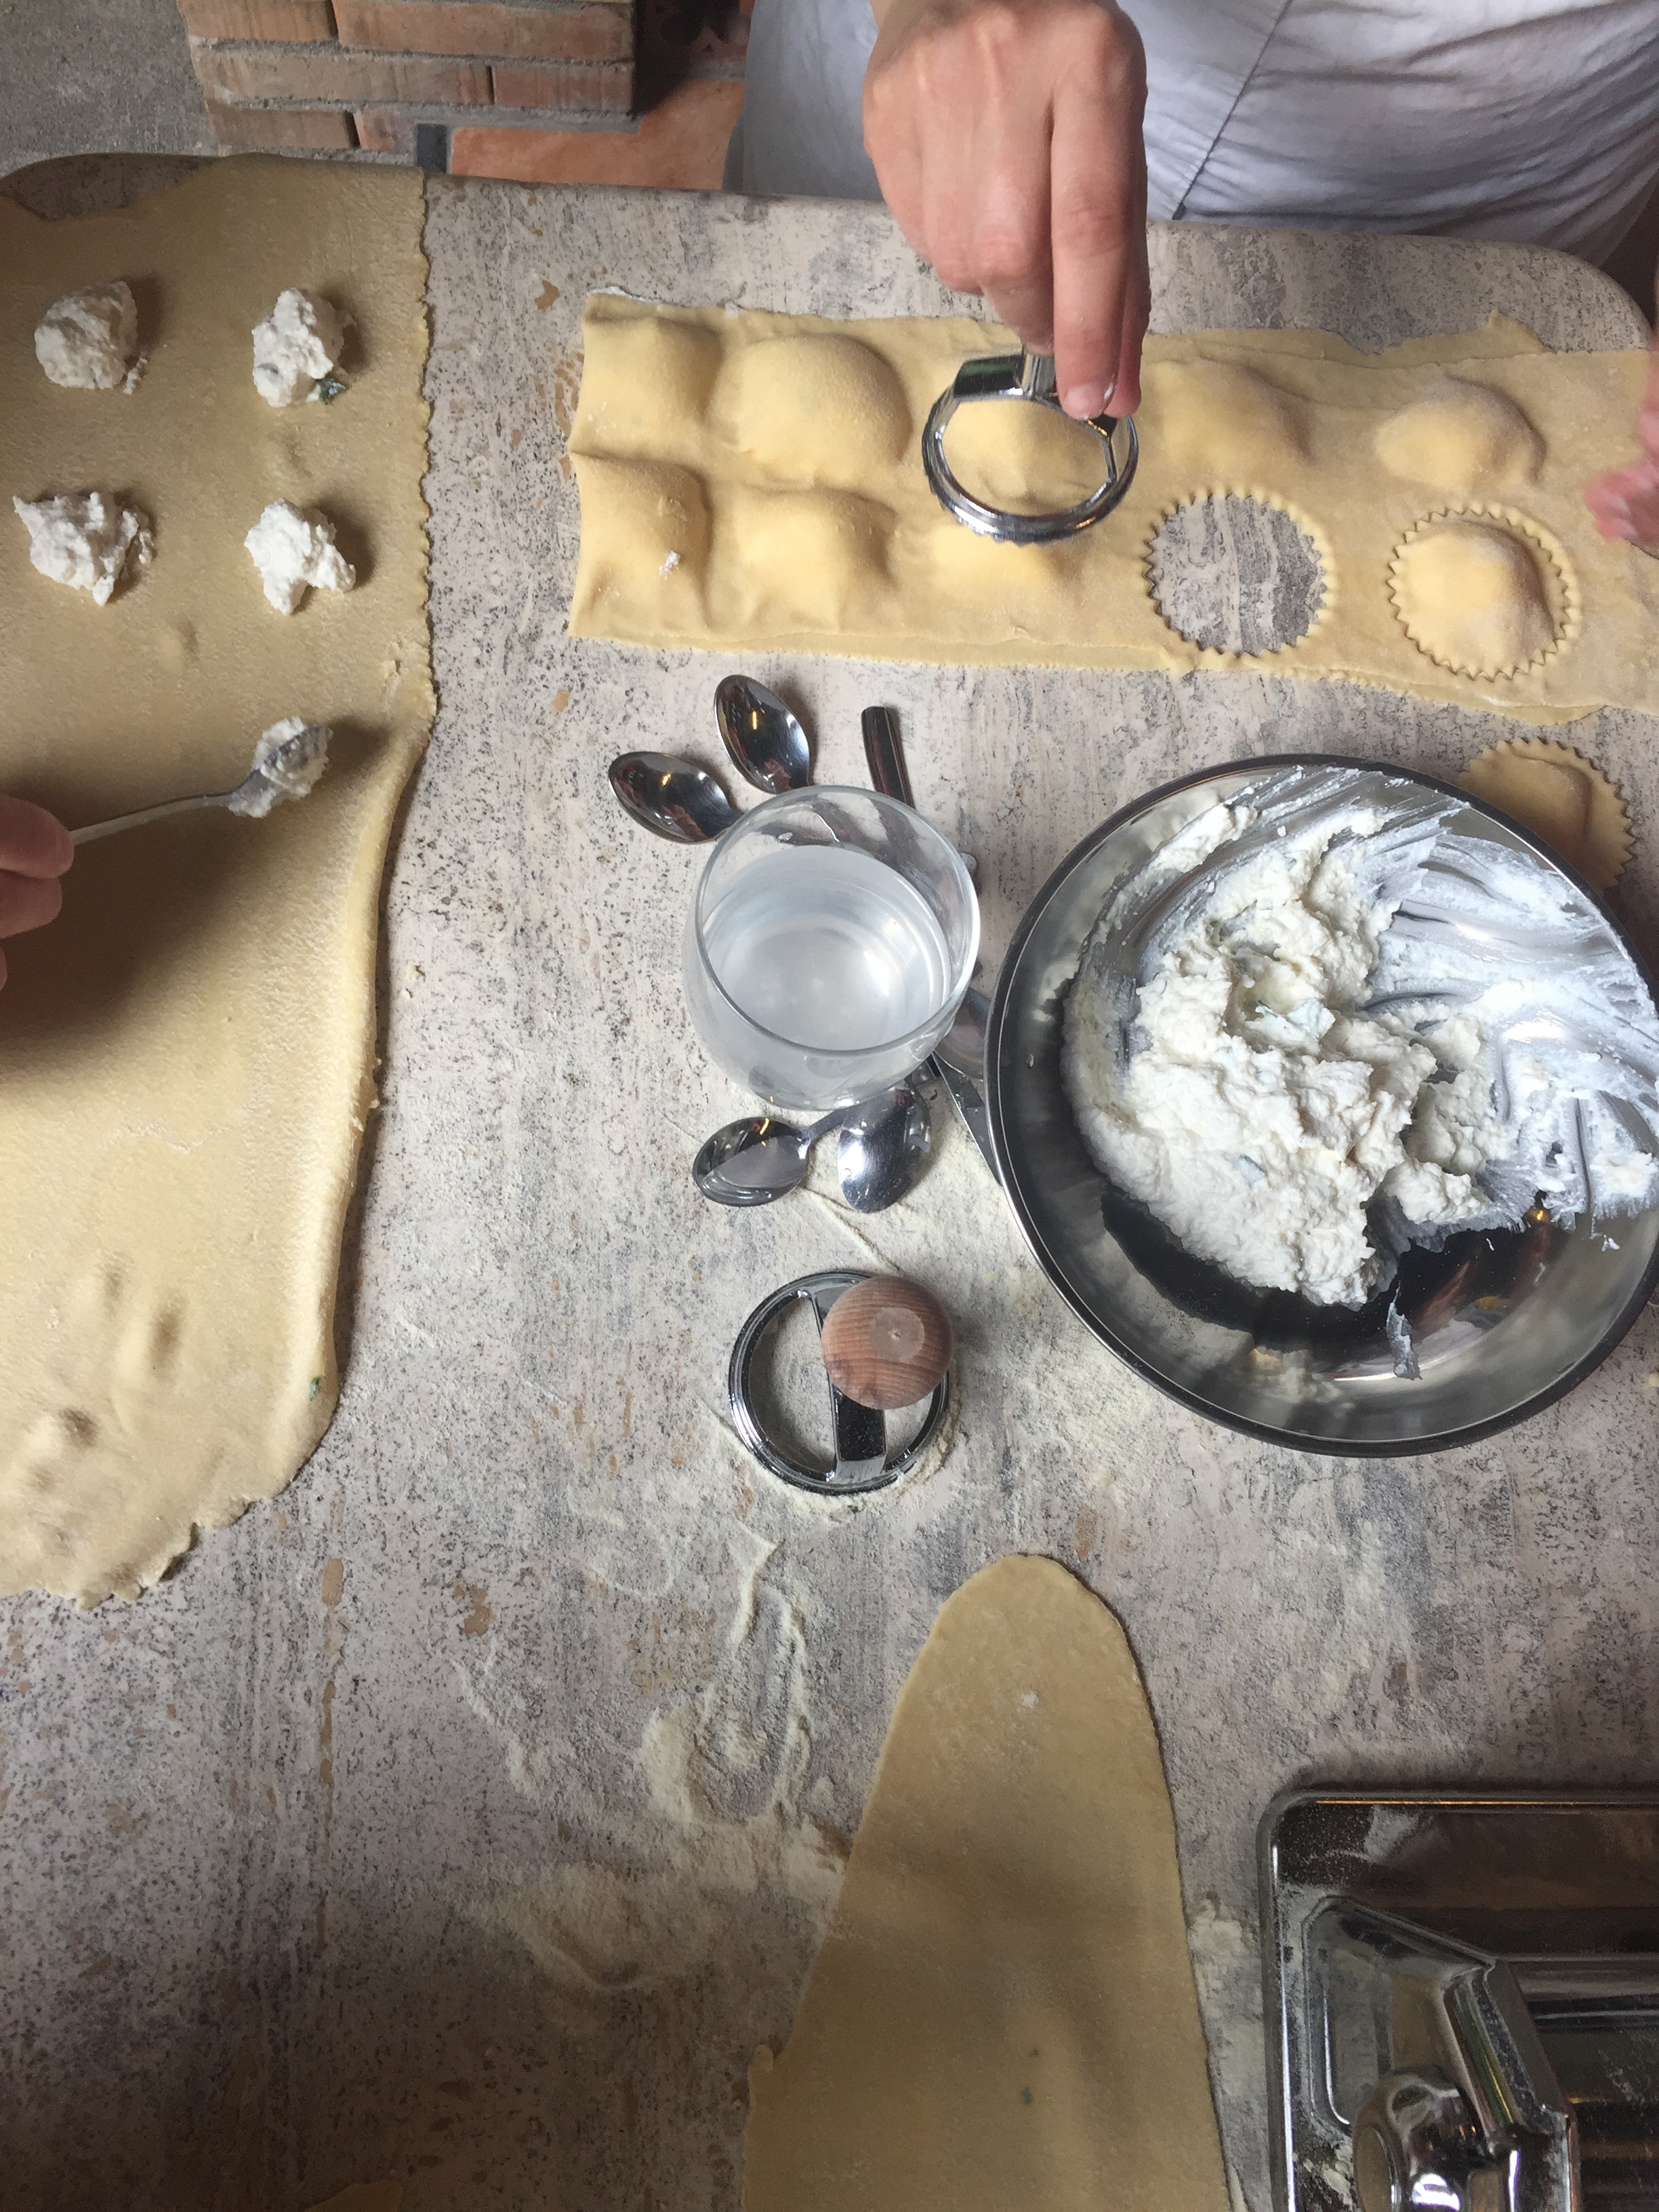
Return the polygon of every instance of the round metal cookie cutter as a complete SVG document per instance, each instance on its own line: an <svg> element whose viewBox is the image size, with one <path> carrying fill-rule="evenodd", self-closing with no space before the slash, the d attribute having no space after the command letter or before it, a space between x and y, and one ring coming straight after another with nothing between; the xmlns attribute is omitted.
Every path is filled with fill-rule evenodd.
<svg viewBox="0 0 1659 2212"><path fill-rule="evenodd" d="M1133 420L1103 414L1089 419L1086 426L1095 431L1103 448L1105 472L1102 484L1085 500L1066 509L1028 515L993 507L974 498L954 476L944 451L944 432L960 405L971 401L1020 398L1063 413L1056 392L1053 356L1024 354L1017 356L971 357L962 364L951 386L934 403L923 433L922 454L927 481L943 505L959 521L979 534L1013 544L1052 542L1076 534L1112 512L1131 488L1138 461L1138 437ZM1120 467L1114 437L1120 428L1127 429L1127 455Z"/></svg>
<svg viewBox="0 0 1659 2212"><path fill-rule="evenodd" d="M792 1486L822 1495L852 1495L890 1486L916 1464L937 1433L949 1403L949 1376L942 1379L933 1394L919 1431L908 1444L889 1455L884 1414L849 1400L824 1377L830 1401L836 1448L836 1464L828 1469L803 1465L784 1450L764 1431L750 1402L749 1384L754 1359L764 1337L786 1310L799 1300L811 1303L820 1332L830 1307L843 1291L870 1278L865 1271L835 1269L803 1276L774 1291L749 1315L734 1342L728 1369L728 1395L735 1425L744 1443L769 1471Z"/></svg>

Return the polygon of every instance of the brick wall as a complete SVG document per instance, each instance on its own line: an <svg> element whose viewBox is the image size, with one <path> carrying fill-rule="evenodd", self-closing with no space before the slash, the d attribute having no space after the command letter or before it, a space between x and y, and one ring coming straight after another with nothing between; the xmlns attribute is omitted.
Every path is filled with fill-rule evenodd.
<svg viewBox="0 0 1659 2212"><path fill-rule="evenodd" d="M353 149L446 167L450 133L459 126L629 130L636 89L636 0L178 0L212 125L221 143L230 149L329 152Z"/></svg>

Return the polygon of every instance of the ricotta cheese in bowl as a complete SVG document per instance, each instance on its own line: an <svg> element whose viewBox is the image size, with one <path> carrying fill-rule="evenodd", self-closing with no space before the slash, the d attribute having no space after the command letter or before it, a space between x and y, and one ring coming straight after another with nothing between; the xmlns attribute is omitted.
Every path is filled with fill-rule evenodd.
<svg viewBox="0 0 1659 2212"><path fill-rule="evenodd" d="M1271 778L1247 798L1212 806L1171 838L1108 904L1090 939L1066 1007L1063 1079L1091 1156L1120 1190L1146 1206L1187 1249L1243 1282L1358 1308L1389 1279L1408 1244L1437 1245L1455 1228L1516 1226L1535 1204L1570 1220L1585 1211L1609 1223L1659 1200L1659 1020L1628 953L1605 936L1598 910L1553 866L1473 842L1452 824L1463 804L1427 793L1406 811L1352 798L1340 773Z"/></svg>
<svg viewBox="0 0 1659 2212"><path fill-rule="evenodd" d="M1465 792L1379 763L1305 756L1214 769L1140 798L1091 835L1058 868L1023 917L1005 959L987 1032L987 1112L1006 1194L1040 1266L1089 1328L1148 1379L1208 1417L1300 1449L1365 1454L1437 1449L1490 1434L1551 1403L1604 1360L1659 1285L1659 1019L1648 974L1612 915L1529 831Z"/></svg>

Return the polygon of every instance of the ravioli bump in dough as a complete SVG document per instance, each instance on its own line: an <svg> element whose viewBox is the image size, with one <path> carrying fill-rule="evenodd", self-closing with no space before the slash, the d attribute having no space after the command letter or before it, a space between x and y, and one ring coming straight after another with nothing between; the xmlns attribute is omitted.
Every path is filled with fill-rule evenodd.
<svg viewBox="0 0 1659 2212"><path fill-rule="evenodd" d="M584 380L574 428L578 441L592 441L598 450L619 457L683 458L678 442L664 443L664 429L677 422L692 430L702 423L720 365L721 351L714 334L688 324L652 319L615 319L592 321L585 332Z"/></svg>
<svg viewBox="0 0 1659 2212"><path fill-rule="evenodd" d="M890 510L854 494L831 491L789 492L742 489L731 495L728 525L744 546L751 595L745 618L833 635L852 624L876 618L888 593L887 550L894 520Z"/></svg>
<svg viewBox="0 0 1659 2212"><path fill-rule="evenodd" d="M1382 422L1374 435L1377 459L1395 477L1470 495L1492 491L1511 481L1529 481L1535 477L1543 457L1543 442L1522 410L1506 395L1486 385L1449 376Z"/></svg>
<svg viewBox="0 0 1659 2212"><path fill-rule="evenodd" d="M799 334L768 338L738 348L729 357L715 406L732 444L779 483L863 489L872 476L900 459L910 438L910 425L903 387L886 361L851 336Z"/></svg>
<svg viewBox="0 0 1659 2212"><path fill-rule="evenodd" d="M694 472L671 464L619 461L581 456L575 460L592 589L597 605L626 590L629 580L644 568L655 573L665 628L678 635L694 630L704 621L702 592L709 550L710 520L702 483Z"/></svg>
<svg viewBox="0 0 1659 2212"><path fill-rule="evenodd" d="M954 554L939 533L949 524L921 465L919 428L966 357L1011 351L1013 334L967 317L846 319L648 303L599 293L584 308L585 368L569 443L582 490L582 540L571 601L570 635L734 653L750 647L966 665L1019 664L1169 672L1250 671L1360 683L1542 724L1565 722L1607 704L1659 714L1659 565L1597 537L1581 497L1584 479L1619 461L1649 372L1645 351L1553 355L1516 325L1504 324L1365 353L1327 333L1261 330L1153 334L1146 340L1139 469L1116 510L1058 547L967 544ZM1416 465L1464 474L1506 466L1525 483L1525 543L1545 548L1543 587L1559 651L1534 652L1544 625L1527 607L1524 556L1520 614L1498 619L1499 651L1462 656L1419 646L1390 595L1395 556L1434 509L1475 502L1384 466L1376 441L1389 427ZM1233 495L1288 513L1316 546L1326 586L1320 619L1289 645L1226 654L1170 627L1149 585L1149 553L1166 518L1183 505ZM1099 480L1096 441L1047 410L987 402L958 410L946 446L963 481L1012 510L1069 504ZM637 530L639 479L611 473L622 465L684 471L708 523L706 568L694 585L688 554L653 530ZM1446 462L1430 436L1450 388L1462 444ZM765 506L790 497L863 503L859 507ZM606 511L610 491L626 494L626 528ZM1498 660L1515 671L1500 678L1470 672ZM1468 404L1486 427L1471 439ZM1543 443L1532 473L1533 425Z"/></svg>

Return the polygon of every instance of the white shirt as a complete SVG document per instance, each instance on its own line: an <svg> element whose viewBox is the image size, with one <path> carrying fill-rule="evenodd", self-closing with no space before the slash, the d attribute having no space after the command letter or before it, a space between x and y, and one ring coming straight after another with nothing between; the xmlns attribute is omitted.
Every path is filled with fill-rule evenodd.
<svg viewBox="0 0 1659 2212"><path fill-rule="evenodd" d="M1326 228L1447 234L1547 244L1601 261L1638 216L1659 175L1659 0L1124 0L1147 49L1149 213L1157 216ZM874 171L861 147L862 74L876 33L867 0L755 0L742 119L727 165L727 185L747 191L878 198Z"/></svg>

